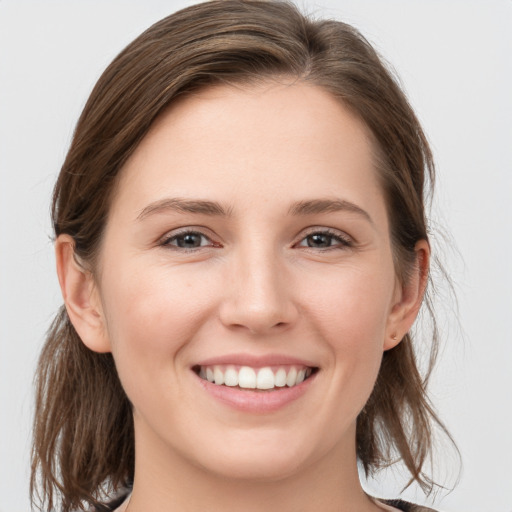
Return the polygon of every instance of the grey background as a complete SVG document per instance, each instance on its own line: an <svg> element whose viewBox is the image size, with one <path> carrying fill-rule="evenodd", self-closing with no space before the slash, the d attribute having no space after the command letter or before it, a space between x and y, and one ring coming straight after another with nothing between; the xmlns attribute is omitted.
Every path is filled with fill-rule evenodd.
<svg viewBox="0 0 512 512"><path fill-rule="evenodd" d="M433 145L440 179L432 218L447 229L456 245L435 244L454 279L459 300L460 329L451 306L441 311L441 327L447 341L432 383L432 399L460 447L464 464L460 483L452 493L435 501L440 510L454 512L512 512L512 337L509 326L512 309L512 148L512 66L512 4L510 0L465 1L363 0L302 1L304 10L341 19L356 25L395 67ZM0 512L29 510L28 485L32 396L31 385L35 362L51 318L61 301L55 274L48 212L51 189L69 144L74 125L91 88L105 66L130 41L153 22L192 2L146 0L132 1L0 0L0 473ZM368 484L371 491L382 496L400 489L392 474ZM456 467L453 458L441 453L442 470L452 478Z"/></svg>

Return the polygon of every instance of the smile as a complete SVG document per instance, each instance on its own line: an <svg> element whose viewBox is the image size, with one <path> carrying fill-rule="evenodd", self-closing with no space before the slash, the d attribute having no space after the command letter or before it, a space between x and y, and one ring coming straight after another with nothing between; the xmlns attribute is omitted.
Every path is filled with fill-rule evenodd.
<svg viewBox="0 0 512 512"><path fill-rule="evenodd" d="M293 387L298 385L315 373L319 369L300 365L272 366L268 366L257 368L247 366L225 365L212 365L210 366L195 366L194 370L199 377L204 380L219 386L237 387L243 389L272 390L278 388Z"/></svg>

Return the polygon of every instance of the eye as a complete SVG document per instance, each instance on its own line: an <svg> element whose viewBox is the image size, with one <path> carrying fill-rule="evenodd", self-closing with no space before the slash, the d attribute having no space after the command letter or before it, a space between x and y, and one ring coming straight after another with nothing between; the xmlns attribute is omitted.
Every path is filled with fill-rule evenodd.
<svg viewBox="0 0 512 512"><path fill-rule="evenodd" d="M213 242L208 237L202 233L194 231L185 231L169 236L162 241L162 246L169 246L173 248L188 250L197 249L203 247L214 246Z"/></svg>
<svg viewBox="0 0 512 512"><path fill-rule="evenodd" d="M352 246L352 241L348 236L344 236L337 232L333 232L329 230L319 230L310 233L301 240L298 245L300 247L305 247L315 249L322 249L345 248Z"/></svg>

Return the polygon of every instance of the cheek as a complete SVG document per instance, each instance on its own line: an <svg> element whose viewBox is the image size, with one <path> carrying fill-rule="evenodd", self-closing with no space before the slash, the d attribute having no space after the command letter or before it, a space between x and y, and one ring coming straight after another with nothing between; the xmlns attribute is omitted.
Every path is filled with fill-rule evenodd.
<svg viewBox="0 0 512 512"><path fill-rule="evenodd" d="M136 403L138 395L144 399L144 389L154 388L160 378L167 388L177 377L173 369L179 360L182 348L192 339L208 310L208 296L197 294L197 284L187 278L186 272L172 272L145 266L143 271L130 270L119 264L121 271L113 270L103 282L102 287L106 292L102 297L108 334L116 366L122 383L132 402Z"/></svg>
<svg viewBox="0 0 512 512"><path fill-rule="evenodd" d="M140 344L142 348L150 345L154 348L169 347L169 341L181 339L188 331L204 305L206 297L198 294L198 282L188 278L187 273L171 268L167 269L156 265L124 265L120 263L119 271L115 270L102 282L102 289L107 291L102 295L109 334L114 345L127 342Z"/></svg>
<svg viewBox="0 0 512 512"><path fill-rule="evenodd" d="M373 388L381 363L388 316L392 303L394 276L393 268L390 264L389 271L372 271L367 268L346 268L335 278L317 282L314 295L309 296L310 311L315 325L329 352L332 363L330 377L332 388L326 406L339 414L340 421L344 422L349 418L355 419L367 400Z"/></svg>
<svg viewBox="0 0 512 512"><path fill-rule="evenodd" d="M321 280L317 279L314 287L310 287L306 297L316 321L317 328L322 330L324 338L329 340L333 349L347 350L355 354L366 349L382 348L388 316L392 306L394 274L391 264L386 267L375 267L376 271L371 267L346 267L336 274L326 275Z"/></svg>

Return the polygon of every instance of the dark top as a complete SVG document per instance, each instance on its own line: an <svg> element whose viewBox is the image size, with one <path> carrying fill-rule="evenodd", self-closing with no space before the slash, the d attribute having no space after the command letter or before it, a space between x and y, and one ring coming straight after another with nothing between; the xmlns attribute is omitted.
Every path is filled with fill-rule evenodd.
<svg viewBox="0 0 512 512"><path fill-rule="evenodd" d="M433 509L418 505L413 504L400 500L378 500L381 502L390 506L394 507L403 512L435 512ZM96 512L111 512L121 505L127 497L127 494L125 494L105 505L101 505L96 508Z"/></svg>
<svg viewBox="0 0 512 512"><path fill-rule="evenodd" d="M433 509L418 505L417 505L400 500L378 500L381 502L388 505L396 508L404 512L435 512Z"/></svg>

